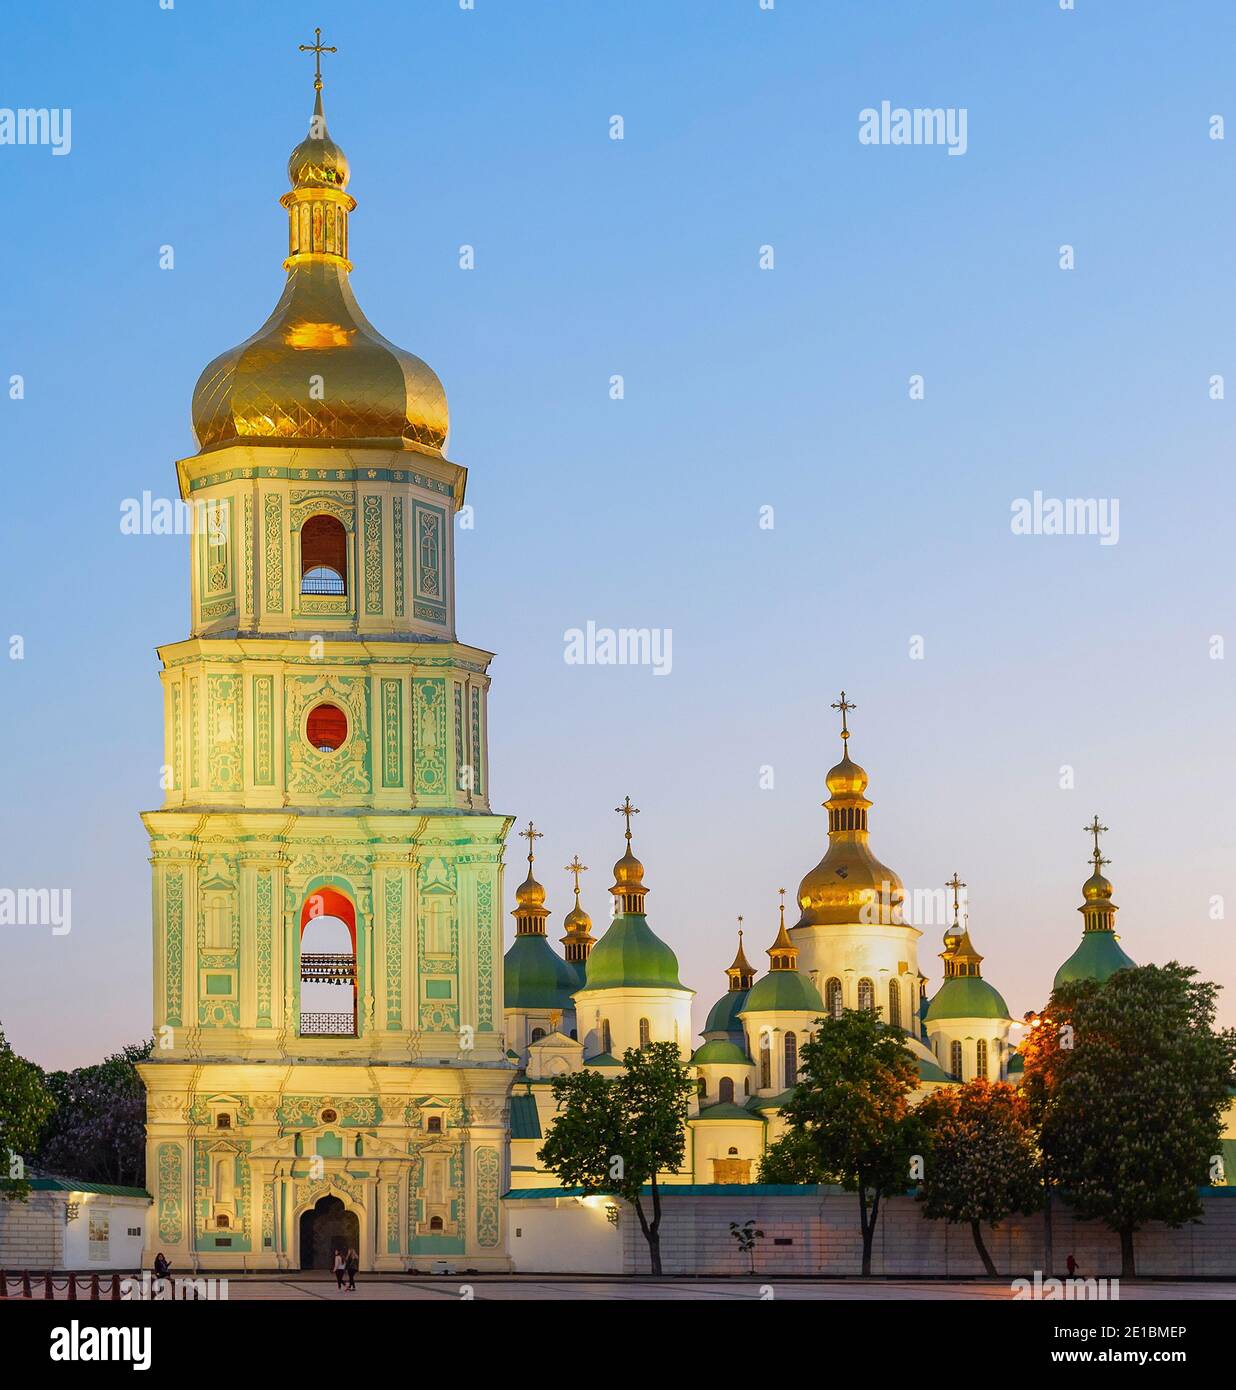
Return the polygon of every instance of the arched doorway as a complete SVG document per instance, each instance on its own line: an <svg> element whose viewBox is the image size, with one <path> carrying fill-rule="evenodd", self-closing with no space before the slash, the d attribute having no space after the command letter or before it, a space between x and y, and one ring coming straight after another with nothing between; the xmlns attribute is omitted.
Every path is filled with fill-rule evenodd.
<svg viewBox="0 0 1236 1390"><path fill-rule="evenodd" d="M360 1252L359 1222L356 1213L348 1210L340 1198L328 1194L300 1216L300 1266L302 1270L331 1268L336 1249L346 1255L349 1248Z"/></svg>

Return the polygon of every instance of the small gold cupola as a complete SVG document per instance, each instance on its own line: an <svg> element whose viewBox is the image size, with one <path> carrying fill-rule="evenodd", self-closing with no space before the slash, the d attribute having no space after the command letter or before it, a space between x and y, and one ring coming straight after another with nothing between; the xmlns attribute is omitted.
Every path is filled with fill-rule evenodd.
<svg viewBox="0 0 1236 1390"><path fill-rule="evenodd" d="M755 969L747 959L743 947L743 931L742 926L743 918L740 914L738 918L738 947L733 963L725 970L729 980L729 990L732 992L749 990L754 982Z"/></svg>
<svg viewBox="0 0 1236 1390"><path fill-rule="evenodd" d="M945 979L964 977L981 977L981 963L983 958L974 947L968 934L968 913L966 923L962 925L960 909L960 890L967 886L955 871L952 878L944 885L953 891L953 922L943 937L944 951L939 954L943 962Z"/></svg>
<svg viewBox="0 0 1236 1390"><path fill-rule="evenodd" d="M857 707L842 690L839 700L830 706L841 713L842 760L826 774L829 847L822 861L803 878L797 894L801 915L795 927L854 924L861 922L902 925L903 886L899 877L874 857L869 847L868 813L872 803L864 796L869 782L866 770L851 760L848 750L848 713Z"/></svg>
<svg viewBox="0 0 1236 1390"><path fill-rule="evenodd" d="M580 863L579 856L575 854L571 863L566 866L566 871L573 874L575 903L564 919L566 934L561 938L565 959L572 964L581 964L586 962L595 942L591 934L592 924L590 916L581 906L579 875L589 867Z"/></svg>
<svg viewBox="0 0 1236 1390"><path fill-rule="evenodd" d="M1084 829L1094 837L1094 845L1091 856L1094 871L1083 886L1083 903L1078 909L1083 915L1084 931L1088 933L1098 931L1114 932L1117 906L1112 900L1113 886L1101 870L1112 861L1103 857L1100 849L1099 836L1109 828L1099 823L1097 813L1090 824Z"/></svg>
<svg viewBox="0 0 1236 1390"><path fill-rule="evenodd" d="M634 855L631 848L631 816L640 813L627 795L622 806L616 808L617 813L625 816L625 826L626 852L614 865L615 882L609 891L615 896L617 912L639 914L644 913L644 900L648 891L643 882L644 866Z"/></svg>
<svg viewBox="0 0 1236 1390"><path fill-rule="evenodd" d="M780 915L779 930L773 945L767 950L770 960L769 971L795 971L797 967L798 949L793 943L787 931L785 923L785 888L780 889Z"/></svg>
<svg viewBox="0 0 1236 1390"><path fill-rule="evenodd" d="M549 910L546 905L546 889L534 878L534 842L536 838L543 838L543 834L535 829L533 822L529 821L527 828L517 833L528 840L528 876L516 890L516 907L511 914L516 920L517 935L545 935Z"/></svg>

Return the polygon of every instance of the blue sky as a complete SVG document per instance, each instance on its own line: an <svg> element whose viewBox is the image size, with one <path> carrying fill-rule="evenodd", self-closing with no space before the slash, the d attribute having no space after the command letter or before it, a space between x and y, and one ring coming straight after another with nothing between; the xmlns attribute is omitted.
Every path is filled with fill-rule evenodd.
<svg viewBox="0 0 1236 1390"><path fill-rule="evenodd" d="M450 456L467 466L477 525L458 540L460 637L491 649L494 807L535 821L555 927L571 901L562 864L581 854L587 906L603 924L624 794L635 798L652 924L675 948L704 1009L723 988L739 912L758 962L775 931L776 888L793 889L825 847L824 775L839 750L831 702L843 685L857 702L852 752L871 772L873 848L913 888L967 880L973 937L1015 1015L1044 1001L1055 969L1077 944L1090 814L1105 820L1123 944L1138 961L1184 959L1227 986L1222 1016L1236 1023L1236 950L1210 899L1236 914L1232 661L1211 659L1211 636L1232 636L1232 400L1209 399L1212 374L1236 391L1236 138L1209 139L1212 115L1236 119L1232 6L1095 0L949 4L725 0L585 5L527 0L382 4L113 3L106 12L54 0L6 15L0 105L72 108L72 154L0 145L6 188L0 382L23 375L25 400L0 399L7 521L0 559L2 634L24 637L25 659L0 669L7 744L0 822L0 882L72 887L71 935L9 927L0 1019L14 1046L48 1065L86 1061L145 1032L150 1018L148 865L139 811L157 805L162 742L156 646L188 631L184 540L119 533L124 497L174 494L174 460L193 451L187 408L201 366L262 322L281 289L286 158L309 116L313 65L295 47L325 29L327 118L352 164L354 289L377 328L433 365L451 400ZM673 629L673 673L564 663L563 631L587 623ZM858 112L881 103L966 108L968 151L860 145ZM1011 534L1010 503L1034 494L1118 500L1120 541ZM938 928L920 942L920 962L938 981ZM458 269L460 244L476 246L476 270Z"/></svg>

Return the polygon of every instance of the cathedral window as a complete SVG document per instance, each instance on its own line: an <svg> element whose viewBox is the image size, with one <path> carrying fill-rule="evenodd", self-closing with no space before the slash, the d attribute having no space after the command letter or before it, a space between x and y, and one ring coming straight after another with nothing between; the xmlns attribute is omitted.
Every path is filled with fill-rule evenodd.
<svg viewBox="0 0 1236 1390"><path fill-rule="evenodd" d="M442 1131L442 1116L434 1115L427 1117L426 1126L427 1132L440 1134Z"/></svg>
<svg viewBox="0 0 1236 1390"><path fill-rule="evenodd" d="M646 1018L639 1019L639 1045L640 1049L648 1047L650 1042L650 1021Z"/></svg>
<svg viewBox="0 0 1236 1390"><path fill-rule="evenodd" d="M335 517L316 514L305 521L300 531L302 580L300 593L308 595L342 595L346 593L346 570L347 544L345 528Z"/></svg>
<svg viewBox="0 0 1236 1390"><path fill-rule="evenodd" d="M702 1073L698 1078L697 1083L697 1097L702 1100L707 1098L707 1079Z"/></svg>
<svg viewBox="0 0 1236 1390"><path fill-rule="evenodd" d="M896 1028L901 1028L901 995L899 982L895 979L890 979L888 987L889 1024Z"/></svg>
<svg viewBox="0 0 1236 1390"><path fill-rule="evenodd" d="M546 1036L544 1028L537 1027L532 1030L531 1037L531 1041L534 1043L540 1041Z"/></svg>
<svg viewBox="0 0 1236 1390"><path fill-rule="evenodd" d="M785 1083L787 1087L795 1084L797 1080L798 1065L797 1060L797 1039L795 1033L789 1031L785 1034L784 1043Z"/></svg>
<svg viewBox="0 0 1236 1390"><path fill-rule="evenodd" d="M724 1077L720 1079L718 1095L719 1101L732 1103L734 1100L734 1083L732 1078L728 1077Z"/></svg>
<svg viewBox="0 0 1236 1390"><path fill-rule="evenodd" d="M602 1048L603 1053L610 1053L612 1048L612 1038L610 1024L608 1019L602 1019L601 1024Z"/></svg>
<svg viewBox="0 0 1236 1390"><path fill-rule="evenodd" d="M875 995L873 982L867 978L862 978L858 984L858 1006L860 1010L871 1012L875 1010Z"/></svg>
<svg viewBox="0 0 1236 1390"><path fill-rule="evenodd" d="M767 1036L762 1041L759 1051L760 1081L761 1088L771 1088L771 1050Z"/></svg>
<svg viewBox="0 0 1236 1390"><path fill-rule="evenodd" d="M310 711L306 725L306 736L311 745L320 752L331 752L337 750L346 739L348 730L347 718L343 711L333 704L319 704Z"/></svg>
<svg viewBox="0 0 1236 1390"><path fill-rule="evenodd" d="M220 1130L227 1130L231 1128L231 1116L227 1113L221 1113L216 1116L216 1128Z"/></svg>
<svg viewBox="0 0 1236 1390"><path fill-rule="evenodd" d="M751 1092L750 1083L750 1077L744 1077L744 1095L749 1097Z"/></svg>
<svg viewBox="0 0 1236 1390"><path fill-rule="evenodd" d="M439 1216L432 1216L429 1222L429 1231L439 1233L443 1231L443 1219Z"/></svg>
<svg viewBox="0 0 1236 1390"><path fill-rule="evenodd" d="M976 1046L976 1076L985 1080L988 1079L988 1044L986 1039L978 1039Z"/></svg>
<svg viewBox="0 0 1236 1390"><path fill-rule="evenodd" d="M963 1057L961 1041L953 1041L950 1046L950 1073L953 1079L958 1081L962 1081Z"/></svg>
<svg viewBox="0 0 1236 1390"><path fill-rule="evenodd" d="M840 1018L842 1011L842 987L840 979L833 977L828 980L825 993L826 1012L833 1018Z"/></svg>

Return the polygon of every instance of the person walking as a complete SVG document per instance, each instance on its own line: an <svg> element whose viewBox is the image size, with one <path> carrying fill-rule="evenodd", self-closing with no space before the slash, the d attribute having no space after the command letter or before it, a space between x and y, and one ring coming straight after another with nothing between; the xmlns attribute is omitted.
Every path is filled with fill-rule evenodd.
<svg viewBox="0 0 1236 1390"><path fill-rule="evenodd" d="M333 1270L336 1278L338 1290L342 1290L345 1271L345 1263L342 1251L336 1248L333 1259Z"/></svg>
<svg viewBox="0 0 1236 1390"><path fill-rule="evenodd" d="M355 1280L359 1267L359 1258L355 1249L349 1249L346 1256L345 1265L348 1280L347 1291L355 1291L356 1286Z"/></svg>

